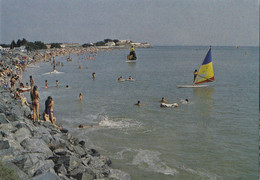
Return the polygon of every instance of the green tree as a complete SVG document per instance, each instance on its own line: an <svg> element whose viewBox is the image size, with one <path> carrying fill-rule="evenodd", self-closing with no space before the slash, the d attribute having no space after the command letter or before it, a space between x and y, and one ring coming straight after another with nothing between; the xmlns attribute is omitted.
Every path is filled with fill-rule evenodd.
<svg viewBox="0 0 260 180"><path fill-rule="evenodd" d="M26 45L28 41L24 38L23 38L21 42L21 46L22 46Z"/></svg>
<svg viewBox="0 0 260 180"><path fill-rule="evenodd" d="M36 48L34 44L35 43L29 42L27 42L26 45L26 50L28 51L32 51L36 50Z"/></svg>
<svg viewBox="0 0 260 180"><path fill-rule="evenodd" d="M61 48L60 43L51 43L51 48Z"/></svg>
<svg viewBox="0 0 260 180"><path fill-rule="evenodd" d="M21 40L19 38L17 41L17 47L20 47L21 45Z"/></svg>
<svg viewBox="0 0 260 180"><path fill-rule="evenodd" d="M47 49L47 47L43 42L39 41L35 41L34 44L36 49Z"/></svg>
<svg viewBox="0 0 260 180"><path fill-rule="evenodd" d="M105 44L105 42L101 41L99 41L94 44L97 46L104 46Z"/></svg>
<svg viewBox="0 0 260 180"><path fill-rule="evenodd" d="M104 43L110 42L114 41L111 39L104 39Z"/></svg>
<svg viewBox="0 0 260 180"><path fill-rule="evenodd" d="M83 47L88 47L93 46L93 45L89 43L86 43L81 46Z"/></svg>
<svg viewBox="0 0 260 180"><path fill-rule="evenodd" d="M120 41L118 39L114 39L113 42L116 43Z"/></svg>
<svg viewBox="0 0 260 180"><path fill-rule="evenodd" d="M12 49L17 46L14 40L13 40L10 46L10 49Z"/></svg>

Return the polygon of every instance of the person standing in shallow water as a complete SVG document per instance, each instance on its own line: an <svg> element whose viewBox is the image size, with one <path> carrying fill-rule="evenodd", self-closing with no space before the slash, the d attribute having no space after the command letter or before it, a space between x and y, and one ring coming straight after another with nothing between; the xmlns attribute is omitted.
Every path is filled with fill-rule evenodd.
<svg viewBox="0 0 260 180"><path fill-rule="evenodd" d="M33 122L35 123L37 117L37 119L38 123L39 121L39 102L40 96L38 91L38 87L36 86L35 85L32 92L31 90L31 97L33 109Z"/></svg>
<svg viewBox="0 0 260 180"><path fill-rule="evenodd" d="M82 98L82 93L80 93L79 95L79 99L81 102Z"/></svg>
<svg viewBox="0 0 260 180"><path fill-rule="evenodd" d="M198 74L197 70L196 68L193 74L194 74L194 79L193 83L194 83L196 78Z"/></svg>
<svg viewBox="0 0 260 180"><path fill-rule="evenodd" d="M30 76L30 85L32 89L34 84L34 78L33 80L32 76Z"/></svg>
<svg viewBox="0 0 260 180"><path fill-rule="evenodd" d="M93 72L92 75L93 79L95 79L95 72Z"/></svg>
<svg viewBox="0 0 260 180"><path fill-rule="evenodd" d="M45 88L48 88L48 82L49 81L45 80Z"/></svg>
<svg viewBox="0 0 260 180"><path fill-rule="evenodd" d="M56 80L56 85L57 89L59 85L59 81L57 80Z"/></svg>

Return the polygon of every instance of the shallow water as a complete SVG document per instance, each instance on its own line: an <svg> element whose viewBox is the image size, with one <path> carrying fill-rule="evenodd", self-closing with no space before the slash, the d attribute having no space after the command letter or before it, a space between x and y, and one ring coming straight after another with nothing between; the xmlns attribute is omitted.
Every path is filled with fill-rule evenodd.
<svg viewBox="0 0 260 180"><path fill-rule="evenodd" d="M39 91L41 96L40 107L42 113L44 106L44 102L50 94L55 102L54 112L58 122L103 154L109 156L113 162L112 166L130 174L133 179L238 179L258 179L258 134L259 90L258 80L259 76L259 51L257 47L212 47L212 57L216 81L206 88L197 89L183 88L178 89L177 84L191 84L193 80L193 70L199 68L207 52L208 47L156 47L148 49L136 49L138 59L137 63L125 63L128 50L116 50L108 52L99 52L94 60L83 60L87 55L72 55L73 61L68 63L65 57L56 57L56 62L63 62L65 66L57 66L57 70L65 73L41 75L52 70L50 63L39 63L40 68L28 68L23 75L23 82L29 82L29 74L34 77L36 84L40 87ZM161 108L159 102L162 97L172 103L179 102L179 108ZM135 81L118 82L117 79L120 75L125 79L132 75ZM78 129L78 124L95 125L85 129ZM139 99L144 106L139 107L133 106ZM187 98L191 101L187 104L182 104L180 101ZM78 96L81 91L84 99L79 103ZM46 79L49 83L49 89L43 88ZM60 83L60 88L54 87L57 79ZM96 79L92 79L92 72L96 72ZM82 69L77 69L80 64ZM67 90L66 85L70 86Z"/></svg>

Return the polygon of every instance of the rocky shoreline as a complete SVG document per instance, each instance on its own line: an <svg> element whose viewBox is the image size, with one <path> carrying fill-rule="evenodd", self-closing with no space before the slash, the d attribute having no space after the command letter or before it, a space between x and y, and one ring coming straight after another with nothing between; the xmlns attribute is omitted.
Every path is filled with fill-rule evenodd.
<svg viewBox="0 0 260 180"><path fill-rule="evenodd" d="M22 104L18 101L14 100L8 90L0 87L0 92L1 96L0 101L0 156L2 161L6 162L6 165L14 169L21 179L62 179L66 180L69 179L114 179L130 179L129 175L119 170L115 170L110 167L111 163L110 159L101 155L94 149L88 148L84 141L72 136L66 129L61 130L61 131L54 127L50 122L42 121L38 124L33 124L32 121L24 116L25 115L31 112L28 106Z"/></svg>
<svg viewBox="0 0 260 180"><path fill-rule="evenodd" d="M53 126L51 122L41 121L38 123L33 123L31 119L27 118L31 113L31 109L20 101L14 99L14 95L10 93L10 89L4 87L0 87L0 155L1 161L5 163L6 166L14 170L21 179L42 180L59 180L57 179L66 180L73 179L82 180L102 179L105 180L127 180L131 179L130 175L120 170L111 168L111 159L101 155L97 150L93 149L86 144L84 140L80 140L76 137L72 136L65 128L60 130Z"/></svg>

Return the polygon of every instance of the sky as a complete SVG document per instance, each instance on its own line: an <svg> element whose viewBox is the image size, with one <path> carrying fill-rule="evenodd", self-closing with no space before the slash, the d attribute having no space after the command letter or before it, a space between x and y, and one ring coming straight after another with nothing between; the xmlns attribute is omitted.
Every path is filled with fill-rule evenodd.
<svg viewBox="0 0 260 180"><path fill-rule="evenodd" d="M85 43L101 41L105 39L129 39L135 42L147 42L152 45L190 45L241 46L259 46L259 0L0 0L0 43L6 43L10 44L12 40L16 40L24 38L30 41L41 41L45 43L59 42L80 43Z"/></svg>

